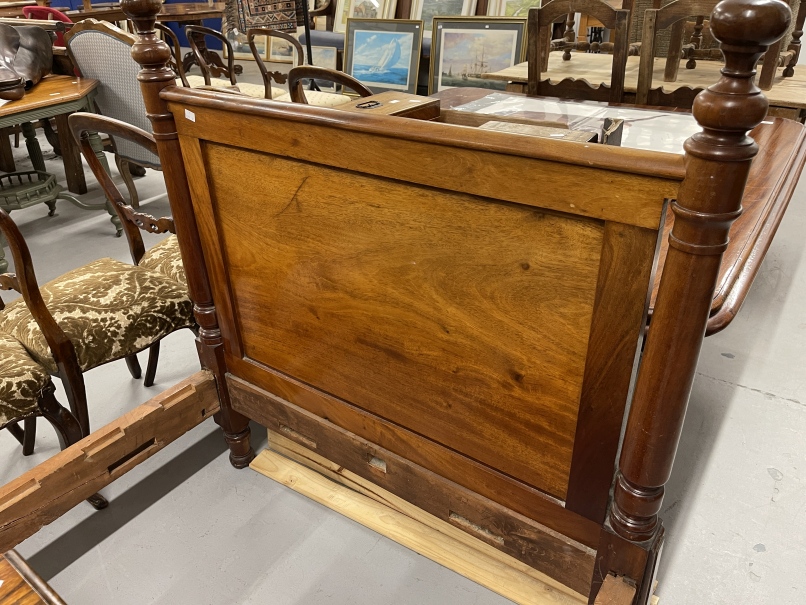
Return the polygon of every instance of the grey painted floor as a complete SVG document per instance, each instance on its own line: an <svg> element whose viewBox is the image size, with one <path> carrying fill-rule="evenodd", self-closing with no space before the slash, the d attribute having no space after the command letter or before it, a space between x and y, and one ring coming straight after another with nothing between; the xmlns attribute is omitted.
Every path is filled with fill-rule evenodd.
<svg viewBox="0 0 806 605"><path fill-rule="evenodd" d="M112 505L99 513L84 503L19 546L19 550L70 604L227 604L231 603L310 604L501 604L507 600L249 470L236 471L228 465L224 444L212 421L198 427L103 491ZM806 278L803 234L806 230L806 187L800 186L742 312L728 330L705 341L675 472L668 489L663 512L669 535L659 575L662 604L800 604L806 602L806 378ZM42 206L12 214L29 242L41 282L102 255L128 260L126 241L114 238L107 217L61 203L57 217L48 218ZM199 368L190 332L166 339L155 387L148 389L131 379L122 361L87 374L92 423L98 428ZM46 423L40 423L36 454L24 459L11 435L0 433L0 481L7 481L59 451L54 433ZM143 200L159 195L163 189L161 174L151 172L137 183ZM143 204L154 215L167 210L165 197ZM265 444L264 430L255 425L253 433L256 450ZM48 161L49 170L60 173L60 161ZM98 198L97 185L93 184L87 199ZM26 154L16 154L23 168Z"/></svg>

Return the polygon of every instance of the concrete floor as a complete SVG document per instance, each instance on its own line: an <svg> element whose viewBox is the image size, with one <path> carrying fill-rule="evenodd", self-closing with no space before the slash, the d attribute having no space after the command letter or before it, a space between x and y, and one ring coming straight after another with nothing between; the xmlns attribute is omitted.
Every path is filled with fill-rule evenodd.
<svg viewBox="0 0 806 605"><path fill-rule="evenodd" d="M211 421L201 425L103 491L112 504L100 513L83 503L17 548L69 604L194 604L269 603L273 605L501 604L509 601L249 470L236 471L229 466L224 441ZM806 376L802 369L806 352L806 267L802 262L806 227L806 186L800 185L743 310L728 330L705 341L676 466L663 507L668 538L659 574L659 593L663 605L702 604L798 605L806 602ZM57 216L49 219L43 206L12 213L31 247L41 283L101 255L128 260L126 241L113 238L108 218L61 202ZM132 379L121 361L87 374L92 425L98 428L199 368L190 332L170 336L164 343L156 385L148 390ZM7 481L59 451L55 435L46 423L40 422L35 455L24 459L10 434L0 434L0 482ZM142 200L158 196L165 189L159 172L137 181ZM167 200L159 198L143 204L151 214L166 212ZM253 443L257 451L266 444L263 428L253 426ZM48 169L59 175L62 163L48 160ZM98 187L93 181L87 200L98 199ZM18 151L19 166L25 168L25 153Z"/></svg>

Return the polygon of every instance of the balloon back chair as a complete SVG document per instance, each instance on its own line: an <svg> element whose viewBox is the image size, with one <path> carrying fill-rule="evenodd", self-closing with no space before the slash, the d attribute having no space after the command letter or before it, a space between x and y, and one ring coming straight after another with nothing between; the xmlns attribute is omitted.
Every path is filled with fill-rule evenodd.
<svg viewBox="0 0 806 605"><path fill-rule="evenodd" d="M162 338L182 328L196 329L175 236L170 236L146 253L138 229L155 233L174 232L172 217L156 218L137 212L125 202L94 152L88 138L88 132L105 132L120 140L143 147L150 153L157 153L154 139L149 133L118 121L92 114L70 115L69 123L74 134L80 140L83 154L118 214L129 242L134 265L106 258L95 261L71 271L41 287L38 286L30 253L23 237L7 213L0 211L0 228L8 240L17 272L15 284L23 297L6 306L0 316L0 331L11 335L22 344L33 359L64 384L71 410L80 424L82 435L89 434L90 426L83 372L115 360L125 359L133 378L139 378L142 373L135 354L149 348L149 360L144 382L145 386L153 385L159 353L159 343Z"/></svg>

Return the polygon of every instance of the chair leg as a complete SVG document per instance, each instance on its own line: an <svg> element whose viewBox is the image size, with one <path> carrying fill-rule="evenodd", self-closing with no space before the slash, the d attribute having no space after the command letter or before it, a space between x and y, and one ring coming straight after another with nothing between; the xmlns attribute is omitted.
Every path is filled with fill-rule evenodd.
<svg viewBox="0 0 806 605"><path fill-rule="evenodd" d="M50 423L56 431L62 450L79 441L82 437L82 431L76 418L57 401L54 395L55 386L51 383L44 388L39 400L39 407L43 415ZM98 510L108 507L108 501L97 492L86 500Z"/></svg>
<svg viewBox="0 0 806 605"><path fill-rule="evenodd" d="M22 447L23 445L22 453L25 457L31 455L34 451L36 432L36 416L25 418L23 433L24 431Z"/></svg>
<svg viewBox="0 0 806 605"><path fill-rule="evenodd" d="M134 208L139 208L139 199L129 166L129 162L123 159L119 156L115 154L115 159L118 170L123 179L128 191L130 199L130 205Z"/></svg>
<svg viewBox="0 0 806 605"><path fill-rule="evenodd" d="M80 424L82 437L89 435L90 431L89 419L87 405L86 391L83 379L83 375L79 368L73 368L60 363L58 375L61 379L69 402L70 410Z"/></svg>
<svg viewBox="0 0 806 605"><path fill-rule="evenodd" d="M138 379L141 377L142 373L141 367L138 359L135 353L131 355L127 356L126 355L125 360L130 373L134 379Z"/></svg>
<svg viewBox="0 0 806 605"><path fill-rule="evenodd" d="M23 428L20 427L18 422L7 425L7 429L17 440L22 446L22 454L27 457L33 453L35 444L36 428L36 416L23 419Z"/></svg>
<svg viewBox="0 0 806 605"><path fill-rule="evenodd" d="M149 349L149 355L146 372L144 380L144 386L149 387L153 386L157 368L159 358L160 346L160 341L156 341Z"/></svg>

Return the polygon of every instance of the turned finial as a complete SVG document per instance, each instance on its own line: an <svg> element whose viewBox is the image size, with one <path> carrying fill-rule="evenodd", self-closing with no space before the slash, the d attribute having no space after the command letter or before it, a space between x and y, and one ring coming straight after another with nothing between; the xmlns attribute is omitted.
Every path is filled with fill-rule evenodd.
<svg viewBox="0 0 806 605"><path fill-rule="evenodd" d="M755 155L757 147L745 134L761 122L767 114L768 101L753 80L756 64L768 47L784 35L792 18L790 8L781 0L722 0L714 9L711 18L711 33L722 45L725 63L720 80L698 95L693 106L693 114L705 132L693 136L686 144L686 151L699 157L746 159Z"/></svg>
<svg viewBox="0 0 806 605"><path fill-rule="evenodd" d="M167 65L171 57L171 52L167 44L156 35L154 25L163 5L162 0L120 0L120 6L133 24L139 40L133 45L131 53L134 60L144 68L138 77L139 81L160 80L173 80L173 75L168 73Z"/></svg>

